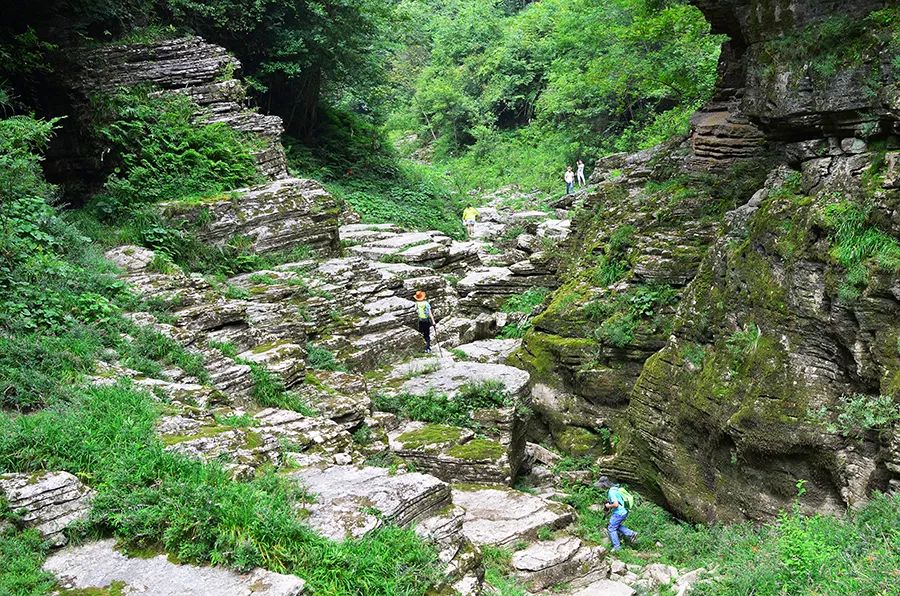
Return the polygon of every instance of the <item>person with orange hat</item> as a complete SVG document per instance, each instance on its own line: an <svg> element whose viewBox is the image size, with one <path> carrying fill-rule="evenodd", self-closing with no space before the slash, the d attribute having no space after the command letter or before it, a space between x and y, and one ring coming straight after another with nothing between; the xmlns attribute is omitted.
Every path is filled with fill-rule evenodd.
<svg viewBox="0 0 900 596"><path fill-rule="evenodd" d="M425 341L425 353L431 353L431 342L430 331L432 326L436 326L430 303L426 301L426 295L424 291L418 290L415 295L417 319L418 319L418 331L422 334Z"/></svg>

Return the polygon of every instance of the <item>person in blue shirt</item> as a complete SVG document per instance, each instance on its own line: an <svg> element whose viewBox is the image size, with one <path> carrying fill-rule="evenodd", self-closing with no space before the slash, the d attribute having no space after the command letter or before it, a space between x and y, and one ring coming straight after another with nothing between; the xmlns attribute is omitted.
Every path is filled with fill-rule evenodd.
<svg viewBox="0 0 900 596"><path fill-rule="evenodd" d="M612 510L608 526L608 530L613 552L620 550L621 546L620 542L619 531L633 544L637 538L637 533L623 525L628 515L628 511L626 507L625 501L620 492L618 484L613 483L608 477L602 476L594 485L601 490L607 490L607 500L605 507L607 511Z"/></svg>

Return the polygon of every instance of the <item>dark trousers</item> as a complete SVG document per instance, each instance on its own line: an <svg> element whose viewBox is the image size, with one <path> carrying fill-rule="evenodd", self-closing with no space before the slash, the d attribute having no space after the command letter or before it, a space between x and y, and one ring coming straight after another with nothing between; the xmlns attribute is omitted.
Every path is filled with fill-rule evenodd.
<svg viewBox="0 0 900 596"><path fill-rule="evenodd" d="M418 322L418 326L419 332L423 335L425 342L426 346L426 350L430 350L431 340L430 335L431 325L431 321L428 319L420 319Z"/></svg>

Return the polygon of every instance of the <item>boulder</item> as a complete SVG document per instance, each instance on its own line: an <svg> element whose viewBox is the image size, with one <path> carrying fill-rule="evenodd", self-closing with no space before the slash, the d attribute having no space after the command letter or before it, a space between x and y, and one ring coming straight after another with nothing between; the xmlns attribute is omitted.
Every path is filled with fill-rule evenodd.
<svg viewBox="0 0 900 596"><path fill-rule="evenodd" d="M62 546L68 541L62 530L74 522L86 520L90 512L92 493L78 478L67 472L58 471L32 474L0 474L0 495L6 502L11 511L17 513L18 522L28 528L34 528L53 546Z"/></svg>
<svg viewBox="0 0 900 596"><path fill-rule="evenodd" d="M538 530L542 528L557 529L565 527L574 520L574 510L568 506L533 495L506 488L471 485L458 485L453 487L453 502L466 510L463 530L465 534L474 544L509 547L520 541L530 541L535 538Z"/></svg>
<svg viewBox="0 0 900 596"><path fill-rule="evenodd" d="M591 547L584 544L579 538L568 536L552 540L538 542L513 554L511 564L515 574L533 593L563 582L571 589L588 585L595 581L606 578L609 571L609 565L604 559L606 552L603 547Z"/></svg>
<svg viewBox="0 0 900 596"><path fill-rule="evenodd" d="M314 497L316 502L302 505L308 513L307 523L323 535L334 540L361 537L386 522L405 526L428 517L450 503L450 489L445 483L432 476L419 473L409 473L393 475L386 468L347 466L335 466L324 469L310 468L289 475Z"/></svg>
<svg viewBox="0 0 900 596"><path fill-rule="evenodd" d="M237 236L248 239L250 250L260 253L275 252L305 246L322 255L335 255L339 248L338 225L339 206L333 197L316 181L294 178L283 178L262 186L235 191L230 194L204 199L199 202L179 201L160 204L163 214L174 221L203 222L197 233L200 240L221 246Z"/></svg>
<svg viewBox="0 0 900 596"><path fill-rule="evenodd" d="M521 346L521 339L488 339L467 344L459 345L456 349L463 353L467 359L483 363L495 364L503 362L514 352Z"/></svg>
<svg viewBox="0 0 900 596"><path fill-rule="evenodd" d="M602 579L572 593L571 596L634 596L637 592L627 584L620 582L606 579Z"/></svg>
<svg viewBox="0 0 900 596"><path fill-rule="evenodd" d="M521 399L527 397L530 389L530 376L526 371L508 366L497 364L489 364L474 362L458 362L448 366L444 366L432 372L409 379L401 387L402 391L417 394L424 394L430 391L436 391L454 397L464 385L488 381L498 381L503 384L510 397Z"/></svg>
<svg viewBox="0 0 900 596"><path fill-rule="evenodd" d="M296 576L284 575L258 568L249 573L242 574L219 567L201 567L170 562L165 554L147 558L130 558L116 549L116 540L110 539L68 548L51 555L44 564L44 570L55 576L61 588L86 593L140 593L149 596L193 596L219 594L273 596L296 596L304 592L305 582Z"/></svg>

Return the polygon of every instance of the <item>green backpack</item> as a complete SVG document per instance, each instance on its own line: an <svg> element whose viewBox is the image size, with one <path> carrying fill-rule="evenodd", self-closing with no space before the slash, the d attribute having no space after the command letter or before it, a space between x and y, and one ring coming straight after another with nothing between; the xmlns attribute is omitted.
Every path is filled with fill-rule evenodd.
<svg viewBox="0 0 900 596"><path fill-rule="evenodd" d="M616 488L621 497L624 502L623 504L627 510L631 510L634 505L634 496L629 493L624 487L618 486Z"/></svg>

